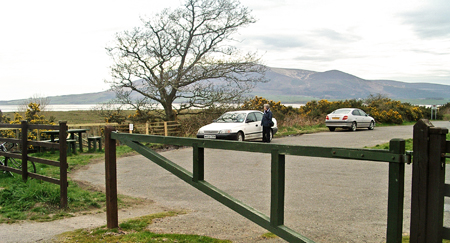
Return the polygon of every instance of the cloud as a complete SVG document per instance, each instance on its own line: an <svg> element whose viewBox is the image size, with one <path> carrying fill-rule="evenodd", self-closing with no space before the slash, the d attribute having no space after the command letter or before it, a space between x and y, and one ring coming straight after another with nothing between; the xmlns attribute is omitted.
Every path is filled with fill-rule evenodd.
<svg viewBox="0 0 450 243"><path fill-rule="evenodd" d="M317 37L324 38L326 38L332 41L345 42L352 42L357 41L361 39L361 37L351 34L345 33L341 33L331 29L321 28L323 29L319 29L312 31L312 34Z"/></svg>
<svg viewBox="0 0 450 243"><path fill-rule="evenodd" d="M306 33L299 33L291 35L285 35L287 34L273 36L261 35L249 35L245 37L245 42L261 47L264 49L283 50L296 48L319 49L325 49L329 48L333 44L343 44L347 45L353 42L359 41L361 38L357 36L350 34L345 33L341 33L331 29L326 29L322 28L322 29L313 30Z"/></svg>
<svg viewBox="0 0 450 243"><path fill-rule="evenodd" d="M421 54L426 54L438 56L446 56L450 55L450 51L446 50L444 50L440 49L439 51L435 50L415 49L408 50L414 53Z"/></svg>
<svg viewBox="0 0 450 243"><path fill-rule="evenodd" d="M245 38L245 43L249 43L249 44L253 45L253 43L258 43L257 46L259 46L261 50L262 49L270 49L281 50L302 47L309 45L308 41L306 41L302 38L297 37L288 35L266 36L264 35L265 36L257 35L259 36L249 36Z"/></svg>
<svg viewBox="0 0 450 243"><path fill-rule="evenodd" d="M294 57L293 59L299 61L312 61L322 63L327 62L325 63L330 63L341 60L350 59L361 59L365 58L365 56L361 54L357 53L352 53L345 49L340 50L331 48L332 49L312 50L306 50L300 51L302 55Z"/></svg>
<svg viewBox="0 0 450 243"><path fill-rule="evenodd" d="M427 1L425 6L417 10L404 13L402 13L400 17L403 19L403 23L411 25L415 33L420 37L425 39L432 38L446 37L450 37L450 1L446 0L436 0L432 1Z"/></svg>

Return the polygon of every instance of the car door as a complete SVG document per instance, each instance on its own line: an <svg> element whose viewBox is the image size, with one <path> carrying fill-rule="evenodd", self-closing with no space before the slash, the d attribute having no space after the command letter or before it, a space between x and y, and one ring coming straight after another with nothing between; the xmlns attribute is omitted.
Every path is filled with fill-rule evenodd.
<svg viewBox="0 0 450 243"><path fill-rule="evenodd" d="M358 127L361 127L362 126L361 122L362 123L361 117L359 112L360 111L356 109L354 110L353 110L351 114L352 116L352 120L356 122Z"/></svg>
<svg viewBox="0 0 450 243"><path fill-rule="evenodd" d="M262 135L263 131L263 127L261 126L261 122L263 117L263 113L261 112L254 112L254 113L256 117L256 121L257 119L259 129L258 130L259 134L255 137L263 139L262 138L263 134Z"/></svg>
<svg viewBox="0 0 450 243"><path fill-rule="evenodd" d="M360 110L359 111L361 118L360 118L362 121L362 126L365 127L369 127L370 125L371 119L364 111Z"/></svg>
<svg viewBox="0 0 450 243"><path fill-rule="evenodd" d="M252 112L247 115L246 124L246 135L245 133L246 138L250 139L254 139L259 137L262 133L262 129L260 124L260 120L258 123L256 116L254 112Z"/></svg>

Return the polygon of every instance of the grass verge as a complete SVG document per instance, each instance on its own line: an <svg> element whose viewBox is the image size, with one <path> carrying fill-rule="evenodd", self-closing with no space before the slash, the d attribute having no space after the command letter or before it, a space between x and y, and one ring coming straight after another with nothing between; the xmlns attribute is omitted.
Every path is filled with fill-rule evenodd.
<svg viewBox="0 0 450 243"><path fill-rule="evenodd" d="M403 236L402 239L402 243L410 243L410 236ZM442 243L450 243L450 240L444 240L446 239L442 240Z"/></svg>
<svg viewBox="0 0 450 243"><path fill-rule="evenodd" d="M382 124L384 123L376 123L376 126L380 127L393 126L401 126L414 125L418 122L414 121L405 121L401 124L397 124L387 123Z"/></svg>
<svg viewBox="0 0 450 243"><path fill-rule="evenodd" d="M405 139L405 150L408 151L412 151L413 149L413 139L411 138L409 139ZM365 147L363 148L376 149L385 149L389 150L389 142L381 144L379 144L375 145L377 146L369 147ZM446 135L446 140L450 140L450 133L449 133L447 134Z"/></svg>
<svg viewBox="0 0 450 243"><path fill-rule="evenodd" d="M314 133L319 132L326 131L330 130L324 125L326 124L318 124L314 125L309 125L303 126L299 125L287 126L281 126L276 134L276 137L292 136L304 134Z"/></svg>
<svg viewBox="0 0 450 243"><path fill-rule="evenodd" d="M25 182L22 180L20 175L14 174L12 175L6 172L0 171L0 223L13 223L19 220L49 221L67 217L72 217L77 215L100 211L103 211L105 207L105 194L91 188L85 186L81 186L70 180L70 172L83 166L95 160L103 159L104 155L103 151L94 153L87 153L69 154L67 159L69 176L68 187L68 209L59 209L60 197L60 193L59 186L54 184L33 179L30 179ZM36 164L37 173L43 175L55 178L59 178L59 167L57 167L41 164ZM119 207L127 207L138 203L142 200L120 195L118 199ZM42 153L31 154L31 156L58 161L59 157L59 153L44 152ZM123 156L132 153L132 149L126 146L117 146L117 156Z"/></svg>
<svg viewBox="0 0 450 243"><path fill-rule="evenodd" d="M169 211L145 216L125 221L119 224L119 229L108 229L104 226L92 229L82 229L64 233L58 236L57 242L64 242L68 243L75 242L79 243L96 242L124 242L122 243L131 242L189 242L212 243L227 243L231 241L216 239L204 236L175 234L156 234L146 229L148 225L152 224L153 220L156 219L175 216L180 214L184 214L184 212L179 212Z"/></svg>

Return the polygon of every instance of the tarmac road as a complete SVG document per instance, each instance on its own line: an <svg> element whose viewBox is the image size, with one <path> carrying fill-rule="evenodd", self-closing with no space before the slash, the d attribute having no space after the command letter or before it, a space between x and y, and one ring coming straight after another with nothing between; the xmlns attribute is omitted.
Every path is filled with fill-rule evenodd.
<svg viewBox="0 0 450 243"><path fill-rule="evenodd" d="M286 156L286 178L285 225L317 242L385 242L387 214L388 163L327 159L293 156ZM149 227L151 231L164 233L176 233L204 235L236 242L285 242L281 239L262 239L261 235L267 231L205 195L182 181L142 156L139 155L118 159L118 190L120 194L150 199L155 201L154 209L186 209L188 214L158 220ZM270 198L270 154L265 154L205 149L205 180L269 216ZM412 138L412 126L397 126L395 127L377 127L372 131L361 129L355 132L341 130L292 137L274 138L273 143L286 144L359 148L384 143L394 138ZM71 176L75 180L86 182L99 187L104 187L104 162L90 165ZM192 148L185 148L160 153L165 157L192 171ZM409 225L411 166L406 165L405 190L404 231L409 232ZM29 232L33 230L33 223L14 228L14 234L21 234L19 227ZM0 236L2 240L11 233L5 225L0 225ZM72 228L94 226L100 223L85 224L90 219L82 219L82 223ZM45 228L54 227L55 233L62 230L57 221ZM450 122L434 122L436 127L450 126ZM52 235L43 235L41 231L38 239L48 239ZM119 215L119 220L125 218Z"/></svg>
<svg viewBox="0 0 450 243"><path fill-rule="evenodd" d="M313 158L294 156L286 156L286 192L285 225L317 242L384 242L387 216L388 164L384 163ZM280 239L263 240L259 237L267 231L258 226L188 185L142 156L134 156L118 160L118 176L119 192L131 196L149 198L166 207L188 209L191 213L176 217L160 220L151 226L151 230L169 233L192 233L240 242L284 242ZM270 154L264 154L205 149L205 180L269 216L270 196ZM412 138L412 126L396 126L394 127L377 127L372 131L361 129L355 132L342 130L274 139L274 143L287 144L360 148L384 143L394 138ZM192 171L192 148L186 148L160 153L165 157L191 171ZM97 185L104 185L103 164L97 164L79 174L74 178ZM407 165L406 171L404 231L409 232L409 222L411 166ZM450 122L435 122L435 126L450 126Z"/></svg>

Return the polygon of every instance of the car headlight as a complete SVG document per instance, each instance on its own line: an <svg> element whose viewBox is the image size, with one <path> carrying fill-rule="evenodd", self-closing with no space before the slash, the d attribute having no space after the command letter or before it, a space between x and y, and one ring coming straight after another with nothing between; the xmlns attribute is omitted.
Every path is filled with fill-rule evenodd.
<svg viewBox="0 0 450 243"><path fill-rule="evenodd" d="M231 133L231 129L222 129L224 130L220 130L219 133L223 134L227 133Z"/></svg>

